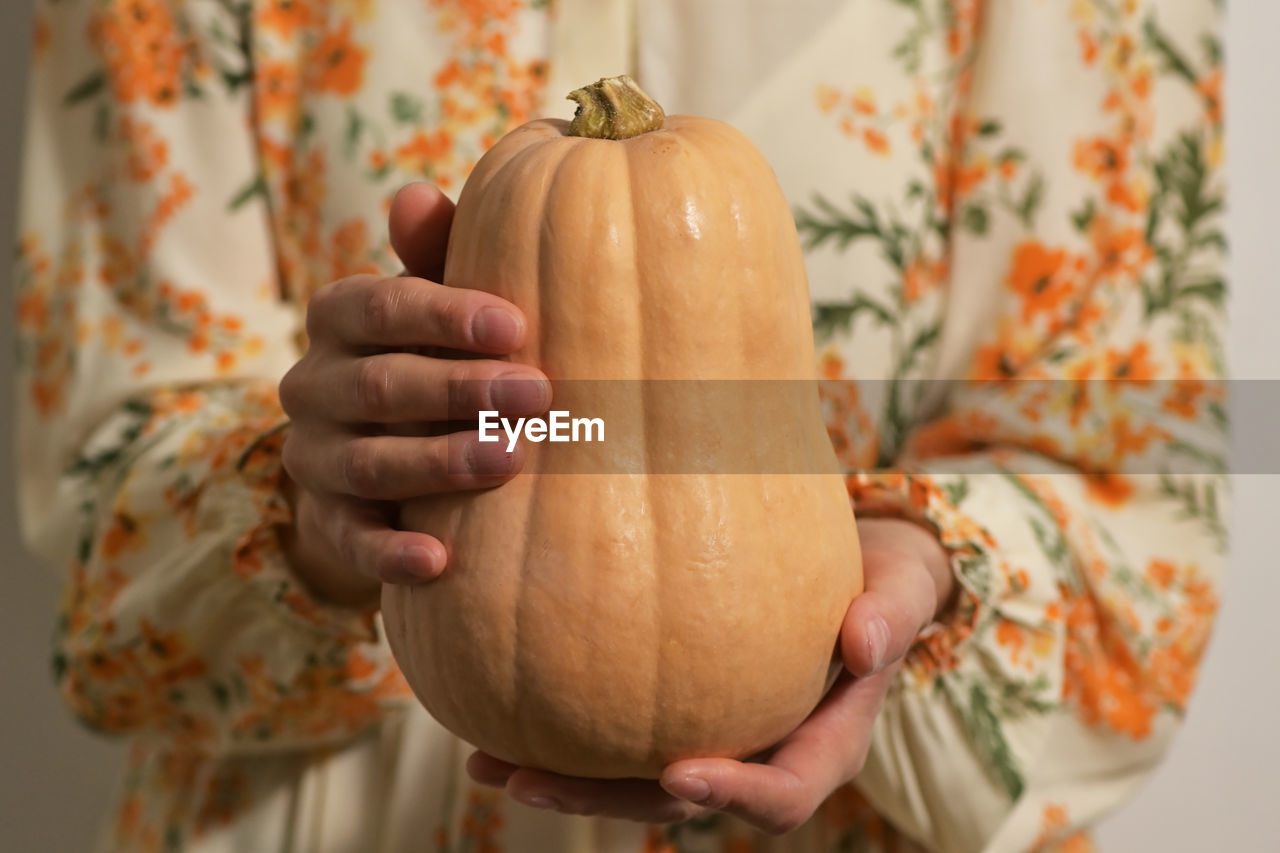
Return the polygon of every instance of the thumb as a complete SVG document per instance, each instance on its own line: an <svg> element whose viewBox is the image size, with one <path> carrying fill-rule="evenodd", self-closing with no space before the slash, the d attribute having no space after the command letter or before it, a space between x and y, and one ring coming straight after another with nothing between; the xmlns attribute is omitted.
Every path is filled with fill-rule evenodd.
<svg viewBox="0 0 1280 853"><path fill-rule="evenodd" d="M418 182L404 186L395 196L390 207L389 226L392 247L403 264L408 275L439 282L443 277L446 252L455 206L443 192L433 185L425 182Z"/></svg>

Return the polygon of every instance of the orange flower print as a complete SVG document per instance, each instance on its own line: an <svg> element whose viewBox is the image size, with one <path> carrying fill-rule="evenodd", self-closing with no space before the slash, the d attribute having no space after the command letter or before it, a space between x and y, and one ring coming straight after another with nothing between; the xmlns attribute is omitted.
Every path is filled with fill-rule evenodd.
<svg viewBox="0 0 1280 853"><path fill-rule="evenodd" d="M646 832L642 853L679 853L678 849L671 841L662 829L655 827L650 827Z"/></svg>
<svg viewBox="0 0 1280 853"><path fill-rule="evenodd" d="M458 28L459 24L466 30L473 34L480 34L489 26L509 21L520 11L526 0L429 0L430 6L441 11L445 16L440 25L448 29ZM457 16L461 16L461 21L457 20Z"/></svg>
<svg viewBox="0 0 1280 853"><path fill-rule="evenodd" d="M883 132L875 128L865 128L862 135L863 140L871 152L883 156L887 156L890 152L890 146L888 138Z"/></svg>
<svg viewBox="0 0 1280 853"><path fill-rule="evenodd" d="M1089 474L1084 477L1084 483L1088 494L1093 498L1101 503L1112 506L1121 506L1135 493L1135 487L1131 479L1119 474L1106 472Z"/></svg>
<svg viewBox="0 0 1280 853"><path fill-rule="evenodd" d="M397 167L410 174L426 175L431 173L432 169L453 150L453 138L449 131L443 127L430 131L419 131L407 142L395 149L394 157Z"/></svg>
<svg viewBox="0 0 1280 853"><path fill-rule="evenodd" d="M1010 659L1015 665L1019 662L1026 640L1026 632L1019 624L1007 619L1002 619L997 626L995 633L997 644L1006 649Z"/></svg>
<svg viewBox="0 0 1280 853"><path fill-rule="evenodd" d="M200 834L219 827L230 825L238 815L251 805L249 783L244 771L238 768L224 768L210 777L205 784L198 811L195 817L195 833Z"/></svg>
<svg viewBox="0 0 1280 853"><path fill-rule="evenodd" d="M1123 413L1113 418L1111 424L1111 434L1114 444L1114 453L1117 461L1130 454L1141 454L1153 440L1168 440L1168 433L1151 423L1145 423L1135 430L1131 424L1130 414Z"/></svg>
<svg viewBox="0 0 1280 853"><path fill-rule="evenodd" d="M1123 642L1117 627L1089 594L1069 598L1066 614L1067 635L1064 690L1066 698L1074 701L1083 720L1090 725L1102 725L1137 739L1146 738L1156 709L1149 696L1145 695L1134 658Z"/></svg>
<svg viewBox="0 0 1280 853"><path fill-rule="evenodd" d="M1135 343L1128 351L1112 350L1108 351L1106 357L1106 375L1108 379L1116 380L1139 385L1148 385L1155 377L1156 367L1151 355L1149 343L1145 340Z"/></svg>
<svg viewBox="0 0 1280 853"><path fill-rule="evenodd" d="M1056 803L1049 803L1044 808L1039 836L1030 846L1028 853L1032 851L1051 850L1055 853L1095 853L1096 849L1091 837L1085 832L1078 832L1064 838L1060 837L1069 827L1068 813L1066 807Z"/></svg>
<svg viewBox="0 0 1280 853"><path fill-rule="evenodd" d="M36 12L33 23L32 46L32 63L38 63L47 53L52 40L52 31L45 14L43 10Z"/></svg>
<svg viewBox="0 0 1280 853"><path fill-rule="evenodd" d="M1071 270L1066 251L1061 249L1052 249L1033 239L1023 243L1016 248L1008 281L1009 287L1023 299L1022 318L1024 322L1032 320L1037 314L1052 314L1073 295L1076 286L1070 275Z"/></svg>
<svg viewBox="0 0 1280 853"><path fill-rule="evenodd" d="M1173 563L1167 560L1153 558L1148 565L1145 575L1148 581L1158 588L1164 590L1170 587L1177 575L1177 568Z"/></svg>
<svg viewBox="0 0 1280 853"><path fill-rule="evenodd" d="M369 55L367 50L354 42L352 38L352 25L348 19L337 30L326 33L313 50L309 59L309 81L313 89L338 95L350 96L356 93L362 86L365 65Z"/></svg>
<svg viewBox="0 0 1280 853"><path fill-rule="evenodd" d="M1124 180L1118 179L1111 182L1107 189L1107 200L1126 210L1136 214L1146 209L1149 196L1147 189L1141 180Z"/></svg>
<svg viewBox="0 0 1280 853"><path fill-rule="evenodd" d="M134 181L143 182L149 181L164 169L168 161L168 146L164 139L159 136L153 126L145 122L135 121L126 116L120 120L118 133L119 139L129 149L127 169L129 177Z"/></svg>
<svg viewBox="0 0 1280 853"><path fill-rule="evenodd" d="M916 302L928 292L941 286L946 278L948 271L948 263L944 260L935 262L931 262L923 258L918 258L910 264L905 273L903 283L903 300L908 303Z"/></svg>
<svg viewBox="0 0 1280 853"><path fill-rule="evenodd" d="M333 262L331 278L335 280L360 273L377 274L380 268L373 261L370 246L369 229L364 219L355 219L345 223L335 230L332 236Z"/></svg>
<svg viewBox="0 0 1280 853"><path fill-rule="evenodd" d="M181 74L186 55L187 45L177 32L170 5L160 0L109 0L95 15L90 26L90 36L95 47L104 60L110 85L117 100L128 102L144 99L157 106L173 106L182 90Z"/></svg>
<svg viewBox="0 0 1280 853"><path fill-rule="evenodd" d="M1223 120L1222 91L1223 73L1220 66L1204 77L1197 81L1196 87L1204 101L1206 113L1209 120L1215 126L1220 125Z"/></svg>
<svg viewBox="0 0 1280 853"><path fill-rule="evenodd" d="M463 838L471 842L470 847L478 853L501 853L499 842L499 833L504 823L501 809L503 801L500 793L490 790L472 789L468 797L467 807L462 819L461 828Z"/></svg>
<svg viewBox="0 0 1280 853"><path fill-rule="evenodd" d="M991 415L978 411L965 411L948 415L922 426L913 433L909 440L908 448L912 457L923 459L969 452L983 446L999 425L998 421Z"/></svg>
<svg viewBox="0 0 1280 853"><path fill-rule="evenodd" d="M41 330L47 325L49 313L49 304L48 294L44 291L33 290L22 294L16 300L16 317L19 328L33 330Z"/></svg>
<svg viewBox="0 0 1280 853"><path fill-rule="evenodd" d="M1106 137L1098 137L1077 143L1074 150L1073 161L1076 168L1094 178L1101 178L1123 174L1128 168L1129 158L1126 147Z"/></svg>
<svg viewBox="0 0 1280 853"><path fill-rule="evenodd" d="M1019 362L1014 359L1008 349L1000 341L980 347L975 354L972 375L974 379L981 381L988 381L1011 378L1017 374L1020 368Z"/></svg>
<svg viewBox="0 0 1280 853"><path fill-rule="evenodd" d="M297 70L291 63L269 59L263 61L257 70L255 78L255 91L256 103L260 116L265 119L284 117L288 118L295 114L298 109L298 100L300 92L300 82Z"/></svg>
<svg viewBox="0 0 1280 853"><path fill-rule="evenodd" d="M313 21L313 13L310 0L266 0L256 10L256 23L262 30L272 32L286 40L293 38L297 33L307 27Z"/></svg>
<svg viewBox="0 0 1280 853"><path fill-rule="evenodd" d="M1183 418L1190 419L1196 418L1201 413L1201 401L1209 389L1207 383L1201 380L1193 378L1180 378L1172 382L1168 393L1162 401L1162 409Z"/></svg>
<svg viewBox="0 0 1280 853"><path fill-rule="evenodd" d="M1097 58L1099 51L1099 46L1096 37L1089 30L1081 30L1078 35L1081 55L1081 59L1085 65L1092 65Z"/></svg>
<svg viewBox="0 0 1280 853"><path fill-rule="evenodd" d="M125 512L117 512L102 537L101 548L103 556L109 559L113 559L128 551L139 551L146 545L145 528L137 519Z"/></svg>
<svg viewBox="0 0 1280 853"><path fill-rule="evenodd" d="M954 58L968 52L973 45L981 23L982 4L976 0L951 0L948 5L949 23L947 34L948 53Z"/></svg>
<svg viewBox="0 0 1280 853"><path fill-rule="evenodd" d="M1090 237L1098 257L1097 275L1102 276L1117 276L1136 277L1153 257L1153 253L1141 229L1134 227L1117 227L1103 215L1095 216L1090 226Z"/></svg>

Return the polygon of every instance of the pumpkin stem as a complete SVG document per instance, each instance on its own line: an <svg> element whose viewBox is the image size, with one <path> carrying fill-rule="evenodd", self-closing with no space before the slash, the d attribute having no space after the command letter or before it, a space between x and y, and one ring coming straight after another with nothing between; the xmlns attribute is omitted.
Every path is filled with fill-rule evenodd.
<svg viewBox="0 0 1280 853"><path fill-rule="evenodd" d="M578 107L569 129L569 135L589 138L622 140L663 127L665 115L660 105L642 90L628 75L605 78L570 93L567 98L578 102Z"/></svg>

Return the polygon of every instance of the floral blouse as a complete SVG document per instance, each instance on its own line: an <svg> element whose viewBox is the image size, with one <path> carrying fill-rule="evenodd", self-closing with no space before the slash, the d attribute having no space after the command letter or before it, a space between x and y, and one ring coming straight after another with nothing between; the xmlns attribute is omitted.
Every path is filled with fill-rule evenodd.
<svg viewBox="0 0 1280 853"><path fill-rule="evenodd" d="M1162 758L1183 718L1216 610L1225 543L1221 52L1218 1L1189 0L341 0L40 0L36 21L15 296L19 338L18 450L23 531L30 548L65 577L52 664L59 691L84 724L132 743L117 807L103 834L102 849L226 851L970 851L1091 850L1087 829L1132 794ZM867 768L793 835L769 840L722 816L665 828L536 812L469 782L461 766L470 749L433 723L408 692L373 619L316 601L289 571L276 537L290 515L277 487L285 422L275 385L301 353L303 306L318 286L349 273L398 271L384 225L390 196L407 181L429 180L455 195L478 157L504 132L537 115L564 115L569 88L628 70L670 111L715 115L744 130L775 166L805 244L828 423L857 513L904 513L932 526L948 550L961 593L955 606L919 638L877 721Z"/></svg>

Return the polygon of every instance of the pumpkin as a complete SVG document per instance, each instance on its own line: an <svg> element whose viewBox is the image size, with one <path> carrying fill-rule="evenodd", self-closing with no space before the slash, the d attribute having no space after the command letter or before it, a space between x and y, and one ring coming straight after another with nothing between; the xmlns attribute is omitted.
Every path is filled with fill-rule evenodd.
<svg viewBox="0 0 1280 853"><path fill-rule="evenodd" d="M429 714L466 741L505 761L575 776L656 778L667 763L687 757L748 757L771 746L795 729L819 702L840 667L835 652L843 616L862 583L857 531L818 400L807 281L793 218L769 165L744 135L724 123L698 117L668 116L627 78L612 78L571 94L580 104L575 121L536 120L507 134L480 160L461 192L449 241L444 284L493 291L522 308L530 327L526 345L512 360L538 365L551 378L559 409L564 387L592 387L577 403L609 407L606 426L622 437L598 446L530 444L522 474L494 489L406 502L401 524L440 537L450 554L447 572L426 586L385 586L382 599L385 633L402 672Z"/></svg>

